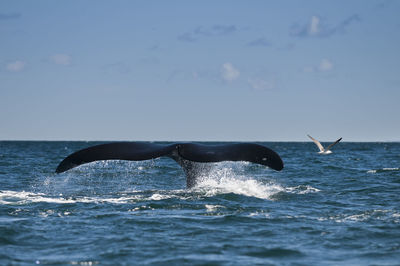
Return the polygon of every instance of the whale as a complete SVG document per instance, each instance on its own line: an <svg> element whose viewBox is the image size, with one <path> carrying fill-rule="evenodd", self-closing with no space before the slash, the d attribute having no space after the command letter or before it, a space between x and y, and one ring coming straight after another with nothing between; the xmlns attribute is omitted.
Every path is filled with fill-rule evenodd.
<svg viewBox="0 0 400 266"><path fill-rule="evenodd" d="M206 171L208 163L213 163L225 161L243 161L263 165L280 172L285 167L280 156L274 151L266 146L254 143L234 143L211 145L196 143L171 143L167 144L146 142L111 142L92 146L79 150L67 156L60 162L55 171L57 173L62 173L80 165L96 161L111 160L119 160L138 161L155 159L161 157L169 157L178 163L182 168L186 176L186 184L187 188L191 188L197 184L198 177Z"/></svg>

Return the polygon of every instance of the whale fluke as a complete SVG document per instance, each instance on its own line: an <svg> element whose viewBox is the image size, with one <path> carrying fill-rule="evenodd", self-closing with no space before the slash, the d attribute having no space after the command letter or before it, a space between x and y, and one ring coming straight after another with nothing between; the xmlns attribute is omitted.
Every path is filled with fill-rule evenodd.
<svg viewBox="0 0 400 266"><path fill-rule="evenodd" d="M340 141L341 141L342 138L340 138L333 143L331 144L325 149L320 142L309 135L306 135L316 144L320 151L317 153L324 154L329 154L333 152L330 149L336 144Z"/></svg>
<svg viewBox="0 0 400 266"><path fill-rule="evenodd" d="M147 160L169 155L175 149L175 145L163 145L150 143L132 142L116 142L114 143L102 144L89 147L78 151L71 154L62 161L58 166L55 173L61 173L78 166L86 163L103 160L127 160L134 161Z"/></svg>
<svg viewBox="0 0 400 266"><path fill-rule="evenodd" d="M112 143L102 144L89 147L78 151L69 155L60 163L56 169L56 173L61 173L83 164L95 161L106 160L123 160L136 161L153 159L164 156L174 159L183 169L186 175L188 188L195 185L196 177L194 163L206 163L226 161L246 161L267 166L275 170L279 171L283 169L283 161L277 153L270 149L262 145L251 143L242 143L215 145L209 145L190 143L161 144L142 142L114 142Z"/></svg>

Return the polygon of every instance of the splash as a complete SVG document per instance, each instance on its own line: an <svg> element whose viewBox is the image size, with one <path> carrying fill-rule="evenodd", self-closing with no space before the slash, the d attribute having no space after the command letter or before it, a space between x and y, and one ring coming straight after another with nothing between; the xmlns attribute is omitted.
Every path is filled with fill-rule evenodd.
<svg viewBox="0 0 400 266"><path fill-rule="evenodd" d="M312 193L317 193L321 191L320 189L307 185L300 185L292 187L288 186L284 186L269 178L255 173L252 176L239 174L237 173L250 172L243 169L237 169L240 168L245 168L250 166L247 164L233 164L226 163L222 164L219 164L219 167L215 167L206 175L200 177L196 186L193 190L196 192L200 192L205 194L205 196L211 197L220 194L234 193L235 194L263 199L271 200L273 201L277 199L275 195L279 193L297 194L300 195Z"/></svg>
<svg viewBox="0 0 400 266"><path fill-rule="evenodd" d="M228 167L224 167L219 169L215 169L206 176L201 176L197 185L194 189L195 191L204 192L206 196L212 197L219 194L223 194L232 193L246 196L250 197L254 197L262 199L267 199L271 200L273 195L280 192L285 191L285 190L282 186L271 181L267 183L259 181L255 179L240 175L236 174L234 169Z"/></svg>

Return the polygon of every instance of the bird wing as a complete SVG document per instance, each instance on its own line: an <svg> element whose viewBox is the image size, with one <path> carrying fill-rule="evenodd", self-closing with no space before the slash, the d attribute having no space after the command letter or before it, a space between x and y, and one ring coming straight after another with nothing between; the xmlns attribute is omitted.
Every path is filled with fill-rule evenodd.
<svg viewBox="0 0 400 266"><path fill-rule="evenodd" d="M309 135L307 135L318 147L320 151L324 151L325 150L321 143L320 142Z"/></svg>
<svg viewBox="0 0 400 266"><path fill-rule="evenodd" d="M340 141L341 141L342 138L340 138L333 143L329 145L326 149L327 150L329 150L336 144Z"/></svg>

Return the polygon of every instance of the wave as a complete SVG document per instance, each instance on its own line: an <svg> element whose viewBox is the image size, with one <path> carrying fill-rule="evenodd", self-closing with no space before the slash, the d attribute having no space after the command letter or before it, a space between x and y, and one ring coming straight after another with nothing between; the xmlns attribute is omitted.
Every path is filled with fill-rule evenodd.
<svg viewBox="0 0 400 266"><path fill-rule="evenodd" d="M108 198L100 197L69 197L67 198L62 195L56 196L50 196L43 193L38 193L22 191L0 191L0 204L9 205L23 205L31 203L49 203L62 204L85 203L127 203L133 200L137 200L139 196L119 197Z"/></svg>
<svg viewBox="0 0 400 266"><path fill-rule="evenodd" d="M372 219L381 220L391 220L395 223L399 223L400 221L400 212L393 210L377 209L375 210L368 210L361 212L353 214L343 214L332 216L326 217L322 217L318 218L318 220L323 221L331 220L336 222L337 223L350 223L363 222L368 221Z"/></svg>
<svg viewBox="0 0 400 266"><path fill-rule="evenodd" d="M321 191L321 190L308 185L301 185L294 187L290 187L286 188L286 192L291 193L297 194L301 194L316 193Z"/></svg>
<svg viewBox="0 0 400 266"><path fill-rule="evenodd" d="M400 171L400 168L382 168L380 169L372 169L367 171L367 173L373 173L371 174L378 173L387 172L396 171Z"/></svg>
<svg viewBox="0 0 400 266"><path fill-rule="evenodd" d="M192 190L195 192L203 194L207 197L213 197L222 194L227 194L232 193L234 194L263 199L271 199L271 196L284 190L284 188L278 184L272 182L264 183L253 178L249 178L248 176L237 174L239 172L243 172L243 169L237 172L237 168L248 167L248 164L237 164L233 165L227 161L223 163L218 163L219 167L215 168L206 175L200 177L196 186Z"/></svg>
<svg viewBox="0 0 400 266"><path fill-rule="evenodd" d="M270 199L275 194L286 190L278 184L270 183L265 184L253 179L246 180L242 180L233 178L224 178L216 179L208 178L202 180L193 190L197 192L203 192L206 196L211 197L216 196L220 194L226 194L231 193L245 196L258 198L263 199Z"/></svg>
<svg viewBox="0 0 400 266"><path fill-rule="evenodd" d="M150 190L146 189L132 190L126 190L123 184L125 180L124 176L120 177L124 180L116 179L106 179L112 189L104 189L104 186L88 186L88 183L94 182L93 179L83 180L77 178L73 175L66 175L64 179L58 179L56 180L51 177L47 177L39 183L42 186L33 186L34 189L41 189L34 192L24 191L14 191L6 190L0 191L0 204L9 205L23 205L34 203L70 204L81 203L110 204L119 204L136 203L142 201L159 201L172 199L187 200L196 200L200 197L215 197L226 194L233 194L242 196L275 201L279 199L275 196L280 193L295 194L301 195L311 193L318 193L320 190L311 186L305 185L293 186L285 186L268 177L263 172L262 176L255 171L252 177L250 171L237 170L238 164L232 164L226 163L214 169L206 175L200 177L197 185L190 189L182 189L174 190L162 189ZM249 167L249 164L239 164L240 167ZM237 174L240 173L246 172L246 175Z"/></svg>
<svg viewBox="0 0 400 266"><path fill-rule="evenodd" d="M202 176L194 190L198 192L202 192L211 197L220 194L226 194L231 193L244 196L270 200L275 200L274 196L279 193L304 194L319 192L320 190L311 186L306 186L302 185L294 187L286 187L273 181L274 180L265 181L265 177L263 177L264 181L261 181L254 178L250 178L247 176L237 175L232 168L223 168L215 170L206 176Z"/></svg>
<svg viewBox="0 0 400 266"><path fill-rule="evenodd" d="M309 186L302 185L293 187L287 187L271 182L265 183L252 179L244 180L233 178L226 178L214 179L208 178L201 181L199 185L189 190L172 190L150 191L139 191L123 192L111 195L95 196L70 196L66 197L62 194L56 195L47 195L43 193L39 193L23 191L0 191L0 204L5 205L23 205L35 203L70 204L83 203L106 204L120 204L135 203L143 201L159 201L171 199L188 200L197 199L198 196L205 197L213 197L230 193L243 196L271 200L277 200L273 196L279 193L302 194L315 193L320 191L319 189Z"/></svg>

